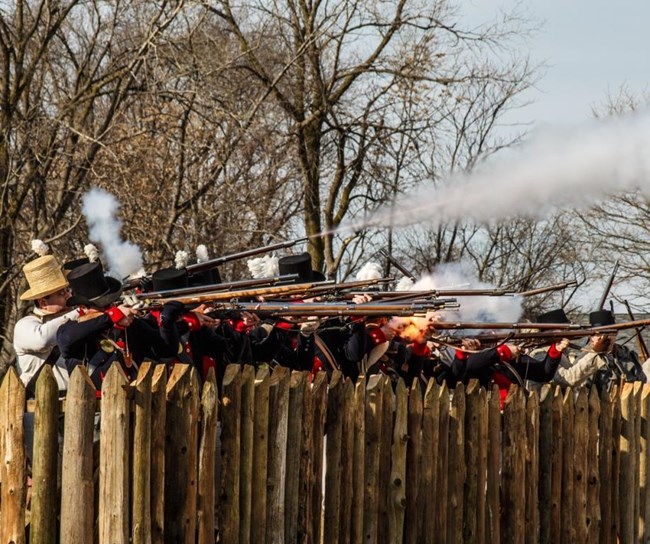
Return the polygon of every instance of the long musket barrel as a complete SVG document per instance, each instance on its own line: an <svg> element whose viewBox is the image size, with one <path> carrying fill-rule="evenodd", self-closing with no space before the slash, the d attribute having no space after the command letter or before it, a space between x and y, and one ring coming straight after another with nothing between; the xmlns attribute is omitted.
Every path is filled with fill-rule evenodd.
<svg viewBox="0 0 650 544"><path fill-rule="evenodd" d="M595 327L586 324L564 323L503 323L489 322L485 323L475 322L461 323L463 322L439 322L434 325L437 330L460 330L469 329L484 330L488 329L507 330L529 330L533 329L558 331L560 335L571 331L582 332L589 331L589 334L604 334L615 331L641 327L650 325L650 319L646 319Z"/></svg>
<svg viewBox="0 0 650 544"><path fill-rule="evenodd" d="M295 281L299 277L296 273L291 275L254 279L250 279L232 282L207 285L144 293L140 293L134 296L140 299L154 300L168 298L189 296L202 293L211 292L219 292L229 290L236 290L249 287L260 287L266 285L273 285L284 282Z"/></svg>
<svg viewBox="0 0 650 544"><path fill-rule="evenodd" d="M365 287L369 287L373 285L390 282L395 279L391 277L379 278L338 283L328 283L322 282L309 289L304 292L305 298L309 298L317 296L336 295L343 297L348 296L342 291L347 291L353 289L359 289ZM371 292L362 292L364 293L371 294Z"/></svg>
<svg viewBox="0 0 650 544"><path fill-rule="evenodd" d="M611 274L606 285L603 293L599 302L598 309L603 309L605 305L608 296L611 290L617 271L619 267L619 260L615 261Z"/></svg>
<svg viewBox="0 0 650 544"><path fill-rule="evenodd" d="M204 262L188 265L186 268L190 274L196 273L211 269L229 262L270 252L277 250L291 247L301 242L307 241L310 237L303 237L292 240L281 242L244 251L208 260Z"/></svg>

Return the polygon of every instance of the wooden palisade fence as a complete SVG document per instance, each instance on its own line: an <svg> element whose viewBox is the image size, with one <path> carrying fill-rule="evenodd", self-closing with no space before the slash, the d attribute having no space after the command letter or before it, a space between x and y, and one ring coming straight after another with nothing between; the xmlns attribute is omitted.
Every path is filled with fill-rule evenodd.
<svg viewBox="0 0 650 544"><path fill-rule="evenodd" d="M409 392L401 381L394 390L386 376L374 375L353 385L336 372L328 383L324 373L311 379L310 373L228 366L219 398L213 375L200 389L195 369L177 364L168 377L164 367L144 363L136 382L129 385L117 365L105 377L101 404L83 367L74 371L65 403L59 402L53 373L46 368L37 380L36 400L26 404L36 418L31 494L27 509L23 418L26 406L24 389L14 369L6 375L0 387L0 543L24 543L27 522L32 543L101 544L215 543L248 543L495 543L642 542L650 541L650 427L650 385L625 384L620 391L599 395L595 389L563 390L547 385L538 394L513 387L501 411L498 391L485 391L474 382L453 392L432 382L424 392L417 384Z"/></svg>

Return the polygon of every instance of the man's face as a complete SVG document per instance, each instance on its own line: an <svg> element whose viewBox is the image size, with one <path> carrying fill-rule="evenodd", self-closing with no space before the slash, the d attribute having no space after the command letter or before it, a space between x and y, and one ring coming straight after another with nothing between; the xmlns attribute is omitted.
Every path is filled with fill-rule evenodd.
<svg viewBox="0 0 650 544"><path fill-rule="evenodd" d="M48 312L56 313L65 309L67 300L71 297L71 292L69 288L65 288L47 296L39 299L39 305L41 309Z"/></svg>

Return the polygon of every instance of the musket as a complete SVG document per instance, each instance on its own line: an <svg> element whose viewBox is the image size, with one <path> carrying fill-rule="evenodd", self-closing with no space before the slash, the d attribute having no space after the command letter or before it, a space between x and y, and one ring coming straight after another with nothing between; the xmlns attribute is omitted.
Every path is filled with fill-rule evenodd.
<svg viewBox="0 0 650 544"><path fill-rule="evenodd" d="M606 300L612 287L617 271L619 267L619 260L616 260L613 267L612 272L606 285L603 293L599 302L597 309L601 310L605 307Z"/></svg>
<svg viewBox="0 0 650 544"><path fill-rule="evenodd" d="M338 283L334 283L320 282L313 287L304 291L304 298L310 298L318 296L334 295L335 296L341 295L343 298L347 295L343 292L353 289L357 289L394 281L393 277L389 277L385 278L377 278Z"/></svg>
<svg viewBox="0 0 650 544"><path fill-rule="evenodd" d="M209 292L218 292L230 290L236 290L249 287L259 287L265 285L274 285L280 283L294 281L299 278L299 274L292 274L282 276L254 279L249 279L231 282L198 286L168 290L139 293L135 295L138 299L154 300L158 299L180 297Z"/></svg>
<svg viewBox="0 0 650 544"><path fill-rule="evenodd" d="M649 356L647 346L642 336L643 329L642 327L638 327L635 334L639 351L643 361L647 360ZM628 315L632 322L636 321L635 320L634 315L629 304L627 300L625 300L624 303L626 307Z"/></svg>
<svg viewBox="0 0 650 544"><path fill-rule="evenodd" d="M239 260L261 254L271 252L277 250L291 247L301 242L309 240L308 236L255 248L228 255L215 258L199 263L188 265L187 268L188 273L192 274L211 269L232 261Z"/></svg>
<svg viewBox="0 0 650 544"><path fill-rule="evenodd" d="M397 269L405 276L409 278L414 282L416 281L416 277L398 261L384 249L380 249L379 252L382 255Z"/></svg>

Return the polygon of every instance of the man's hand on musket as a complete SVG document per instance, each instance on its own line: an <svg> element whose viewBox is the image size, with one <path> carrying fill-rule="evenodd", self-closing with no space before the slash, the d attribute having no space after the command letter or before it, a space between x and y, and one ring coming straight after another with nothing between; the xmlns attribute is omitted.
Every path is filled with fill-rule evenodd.
<svg viewBox="0 0 650 544"><path fill-rule="evenodd" d="M599 335L592 335L589 340L588 347L592 350L597 353L608 353L612 351L614 343L615 335L601 334Z"/></svg>
<svg viewBox="0 0 650 544"><path fill-rule="evenodd" d="M353 295L352 300L353 304L361 304L371 302L373 299L372 295L365 293L363 294L359 294Z"/></svg>
<svg viewBox="0 0 650 544"><path fill-rule="evenodd" d="M121 318L116 324L121 327L126 327L130 326L137 315L138 312L130 307L125 305L121 305L116 308L125 316Z"/></svg>
<svg viewBox="0 0 650 544"><path fill-rule="evenodd" d="M555 348L561 353L568 348L570 343L569 339L565 338L564 338L559 341L559 342L555 343Z"/></svg>
<svg viewBox="0 0 650 544"><path fill-rule="evenodd" d="M463 338L461 341L461 345L463 349L470 351L476 351L480 350L481 346L480 340L473 338Z"/></svg>
<svg viewBox="0 0 650 544"><path fill-rule="evenodd" d="M213 309L206 304L202 304L192 311L192 312L196 317L200 325L211 328L218 326L220 321L211 317L208 313Z"/></svg>
<svg viewBox="0 0 650 544"><path fill-rule="evenodd" d="M506 343L508 344L505 344L510 350L512 357L513 360L517 359L519 356L521 352L519 345L510 343Z"/></svg>
<svg viewBox="0 0 650 544"><path fill-rule="evenodd" d="M261 321L260 317L256 314L251 312L247 312L243 311L241 314L241 318L243 322L246 327L251 328L257 326Z"/></svg>

